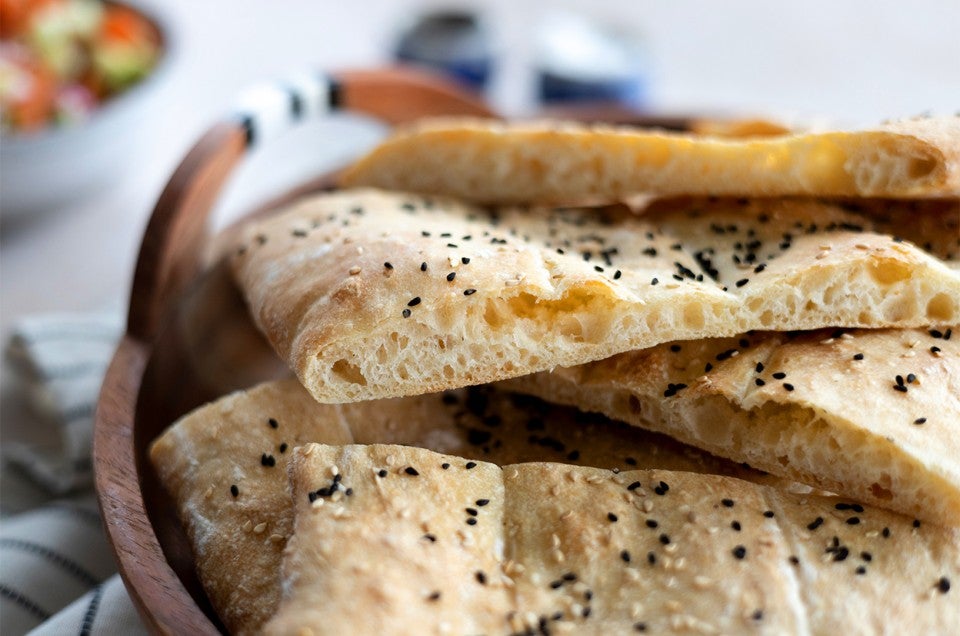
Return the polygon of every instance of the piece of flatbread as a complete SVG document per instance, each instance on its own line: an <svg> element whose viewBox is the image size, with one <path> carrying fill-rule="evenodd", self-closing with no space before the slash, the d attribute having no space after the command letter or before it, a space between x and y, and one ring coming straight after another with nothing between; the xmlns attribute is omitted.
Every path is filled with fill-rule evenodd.
<svg viewBox="0 0 960 636"><path fill-rule="evenodd" d="M677 342L616 356L603 361L512 380L504 386L563 404L569 404L661 432L703 449L818 488L941 523L956 524L960 518L960 324L941 330L887 330L825 331L799 334L761 333L732 338Z"/></svg>
<svg viewBox="0 0 960 636"><path fill-rule="evenodd" d="M407 444L503 464L528 461L556 461L620 470L638 467L718 473L790 488L785 482L651 433L597 416L484 387L408 398L340 405L320 405L293 379L266 384L222 398L187 415L169 429L152 445L150 457L162 483L172 496L192 546L199 578L214 608L232 634L255 633L273 613L280 598L279 568L282 551L292 531L292 510L287 488L286 465L293 447L310 442L333 444L368 443Z"/></svg>
<svg viewBox="0 0 960 636"><path fill-rule="evenodd" d="M372 186L380 188L456 196L485 203L615 201L639 194L663 196L694 194L745 196L955 196L960 194L960 116L936 118L921 118L889 123L872 130L823 132L740 139L727 139L683 133L644 131L623 127L556 122L510 124L493 120L459 119L428 120L399 130L346 171L341 182L348 187Z"/></svg>
<svg viewBox="0 0 960 636"><path fill-rule="evenodd" d="M620 206L598 209L509 208L490 210L445 199L426 199L398 193L362 190L314 196L265 221L249 225L232 265L257 325L318 401L332 403L416 394L509 378L562 366L572 366L672 340L728 336L754 329L785 330L843 327L907 327L954 323L960 315L960 274L911 244L869 232L871 218L827 203L801 200L694 200L654 207L639 217Z"/></svg>
<svg viewBox="0 0 960 636"><path fill-rule="evenodd" d="M383 445L334 447L311 444L296 448L290 470L296 529L283 560L284 596L277 614L266 626L266 634L363 634L653 633L879 634L884 633L949 633L960 625L960 606L950 588L960 575L960 536L957 529L923 525L907 517L834 498L796 495L732 478L649 469L624 473L538 462L501 467L415 448Z"/></svg>

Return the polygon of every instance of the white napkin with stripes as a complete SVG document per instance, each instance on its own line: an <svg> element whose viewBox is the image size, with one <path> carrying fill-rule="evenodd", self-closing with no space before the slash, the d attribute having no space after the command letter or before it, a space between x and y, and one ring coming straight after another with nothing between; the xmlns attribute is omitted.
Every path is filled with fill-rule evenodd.
<svg viewBox="0 0 960 636"><path fill-rule="evenodd" d="M0 563L0 632L4 634L146 634L144 627L116 572L116 565L103 531L92 488L91 446L94 408L102 379L123 325L117 313L53 314L29 318L17 325L6 348L0 433L3 462L0 474Z"/></svg>

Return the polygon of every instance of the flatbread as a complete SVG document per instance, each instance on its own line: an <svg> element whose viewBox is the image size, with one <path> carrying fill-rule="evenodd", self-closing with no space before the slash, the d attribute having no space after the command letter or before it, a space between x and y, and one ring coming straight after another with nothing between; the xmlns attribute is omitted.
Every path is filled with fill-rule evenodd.
<svg viewBox="0 0 960 636"><path fill-rule="evenodd" d="M408 444L503 464L526 461L557 461L620 470L641 467L719 473L792 488L779 479L712 456L664 437L597 416L484 387L408 398L341 405L320 405L293 379L264 384L226 397L193 412L169 428L151 447L150 457L162 483L174 500L192 546L199 578L212 604L231 633L254 634L273 613L280 598L279 570L282 551L292 531L292 507L287 488L286 465L294 447L311 441L332 444L369 443Z"/></svg>
<svg viewBox="0 0 960 636"><path fill-rule="evenodd" d="M486 203L617 201L640 193L661 196L684 195L780 196L799 195L830 196L957 196L960 192L960 116L892 122L870 130L811 133L740 139L727 139L683 133L644 131L623 127L556 122L510 124L495 120L459 119L428 120L399 130L350 168L341 181L347 187L367 186L437 195L449 195Z"/></svg>
<svg viewBox="0 0 960 636"><path fill-rule="evenodd" d="M933 521L955 525L960 517L960 324L946 329L825 331L802 334L749 334L736 338L677 342L621 355L595 363L513 380L505 386L658 431L705 450L815 487Z"/></svg>
<svg viewBox="0 0 960 636"><path fill-rule="evenodd" d="M266 625L266 634L629 633L636 630L657 633L946 633L960 623L960 607L949 588L960 573L960 538L956 529L914 524L910 518L837 499L795 495L731 478L669 471L611 471L546 463L497 466L415 448L382 445L337 447L312 444L296 449L290 470L296 529L283 561L284 597L276 616Z"/></svg>
<svg viewBox="0 0 960 636"><path fill-rule="evenodd" d="M826 203L804 200L690 200L654 207L640 217L619 206L604 208L482 208L452 201L361 189L311 197L263 222L250 224L232 263L256 324L318 402L334 403L432 392L579 364L673 340L728 336L755 329L790 330L841 327L905 327L950 324L960 316L960 274L903 240L869 232L872 218Z"/></svg>

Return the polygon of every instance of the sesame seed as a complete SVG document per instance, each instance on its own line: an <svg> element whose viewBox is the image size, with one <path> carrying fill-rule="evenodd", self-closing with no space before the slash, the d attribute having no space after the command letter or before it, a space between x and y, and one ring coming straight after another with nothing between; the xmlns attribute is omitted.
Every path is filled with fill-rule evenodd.
<svg viewBox="0 0 960 636"><path fill-rule="evenodd" d="M746 554L746 549L743 545L738 545L733 549L732 553L736 558L741 560L745 558Z"/></svg>
<svg viewBox="0 0 960 636"><path fill-rule="evenodd" d="M235 485L231 485L230 490L232 496L236 498L239 494L239 490L237 485L233 484Z"/></svg>
<svg viewBox="0 0 960 636"><path fill-rule="evenodd" d="M611 512L608 512L607 517L610 522L617 522L618 520L618 516Z"/></svg>
<svg viewBox="0 0 960 636"><path fill-rule="evenodd" d="M464 290L463 295L465 296L469 296L475 293L478 290L471 288L468 289Z"/></svg>
<svg viewBox="0 0 960 636"><path fill-rule="evenodd" d="M942 576L937 583L937 588L941 594L945 594L950 591L951 585L949 580L946 576Z"/></svg>
<svg viewBox="0 0 960 636"><path fill-rule="evenodd" d="M455 278L456 276L456 272L451 272L447 274L446 279L448 282L452 282Z"/></svg>
<svg viewBox="0 0 960 636"><path fill-rule="evenodd" d="M360 267L358 266L352 266L348 271L349 275L353 276L358 275L362 271Z"/></svg>
<svg viewBox="0 0 960 636"><path fill-rule="evenodd" d="M272 418L268 418L268 424L271 428L276 429L277 429L279 425L276 419Z"/></svg>
<svg viewBox="0 0 960 636"><path fill-rule="evenodd" d="M406 467L404 472L408 475L413 476L418 476L419 472L413 467L411 466L407 466L409 467Z"/></svg>

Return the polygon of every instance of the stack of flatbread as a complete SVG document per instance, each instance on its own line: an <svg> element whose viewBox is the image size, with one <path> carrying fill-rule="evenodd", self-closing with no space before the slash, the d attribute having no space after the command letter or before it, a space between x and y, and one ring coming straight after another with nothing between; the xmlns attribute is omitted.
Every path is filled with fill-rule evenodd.
<svg viewBox="0 0 960 636"><path fill-rule="evenodd" d="M463 120L433 121L400 131L348 170L339 191L310 197L246 227L229 260L254 322L296 376L226 396L175 422L151 447L152 462L178 507L206 593L230 632L271 634L958 633L960 627L960 502L960 118L900 121L872 130L735 138L553 123L517 125Z"/></svg>

